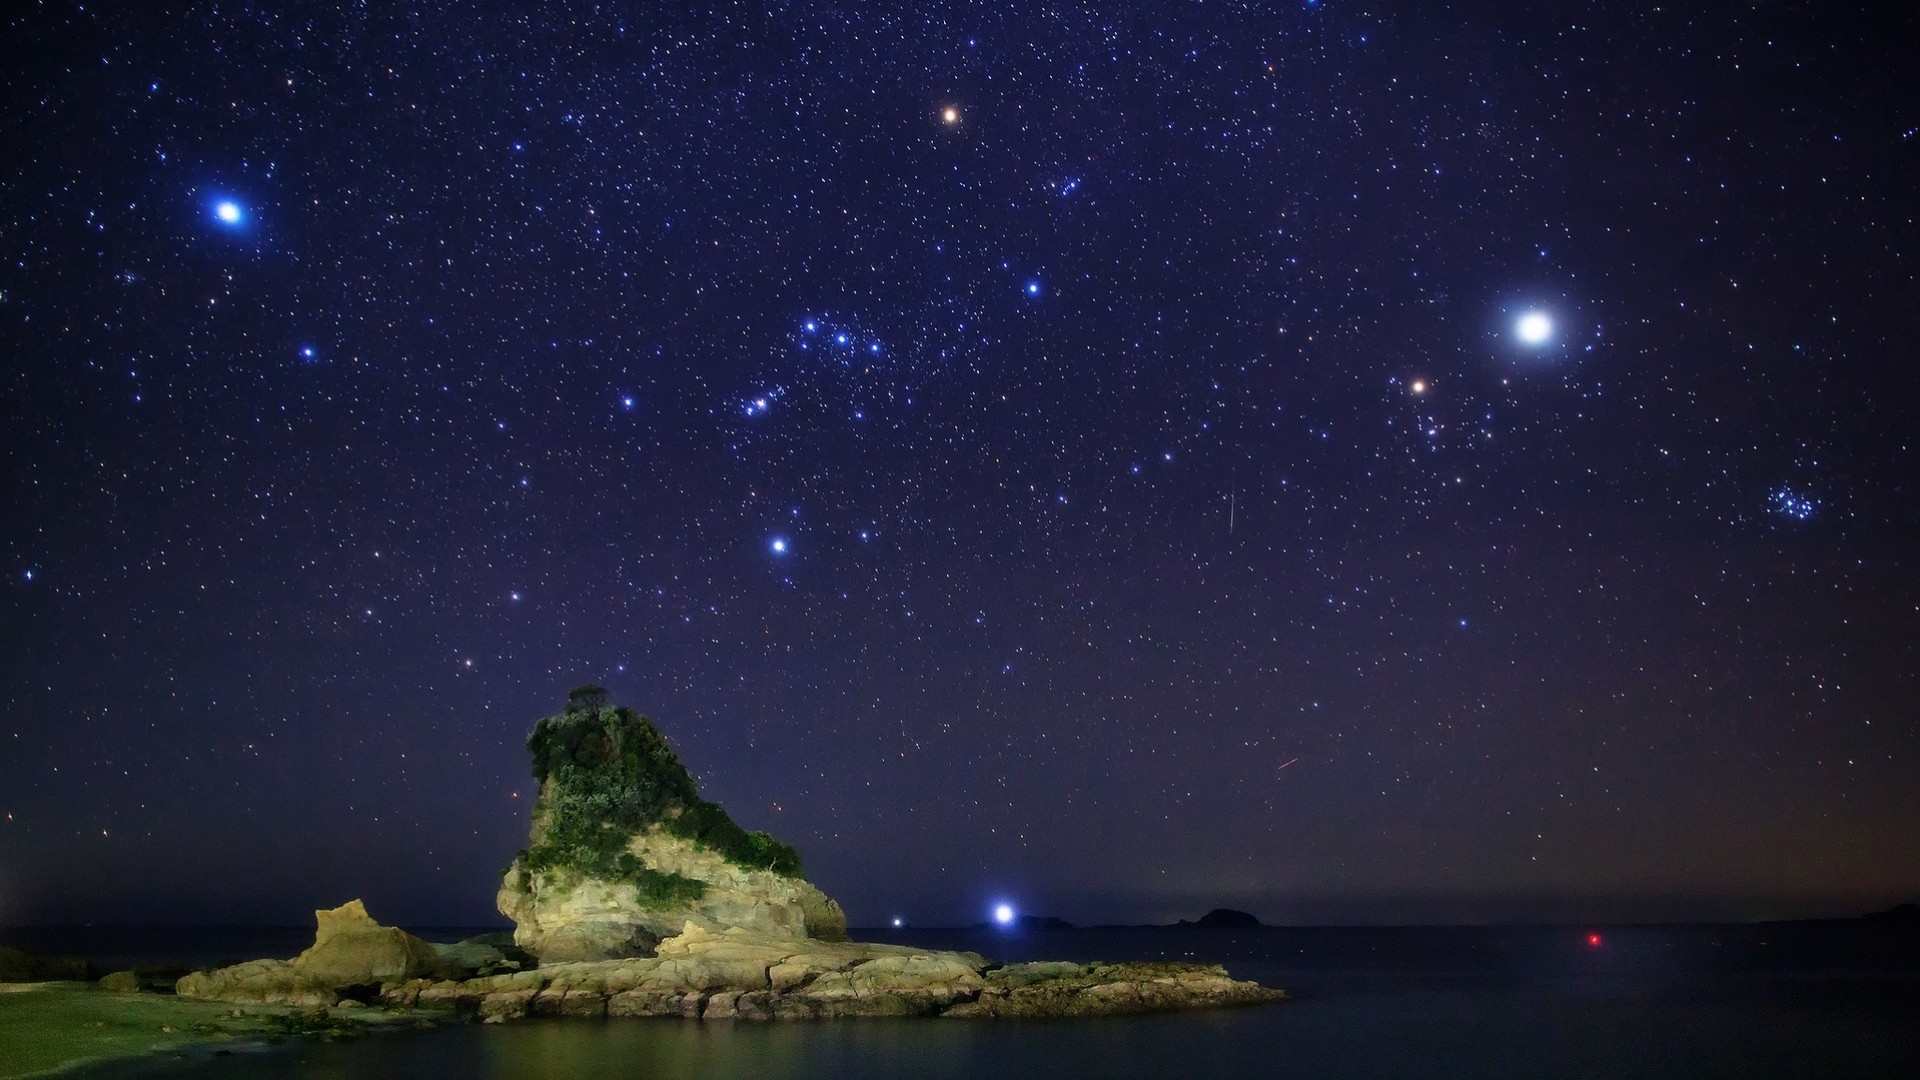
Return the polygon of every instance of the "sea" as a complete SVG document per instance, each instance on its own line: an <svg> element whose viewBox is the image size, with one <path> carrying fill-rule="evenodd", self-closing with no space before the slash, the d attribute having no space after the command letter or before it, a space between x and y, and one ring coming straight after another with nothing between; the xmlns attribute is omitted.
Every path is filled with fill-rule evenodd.
<svg viewBox="0 0 1920 1080"><path fill-rule="evenodd" d="M1289 990L1289 1001L1243 1009L1090 1020L1021 1021L859 1020L812 1023L694 1022L674 1020L530 1020L502 1026L456 1025L334 1042L303 1041L104 1066L72 1074L94 1080L193 1076L238 1080L570 1078L751 1078L761 1080L852 1080L856 1078L1161 1077L1708 1078L1920 1078L1920 927L1844 921L1741 925L1196 929L1116 928L1007 932L992 930L874 930L856 934L865 939L973 951L1002 960L1174 960L1224 964L1233 975ZM264 956L290 957L311 941L311 929L82 929L0 931L0 942L45 954L86 955L100 971L142 964L208 965ZM480 931L466 928L409 928L433 940L456 940Z"/></svg>

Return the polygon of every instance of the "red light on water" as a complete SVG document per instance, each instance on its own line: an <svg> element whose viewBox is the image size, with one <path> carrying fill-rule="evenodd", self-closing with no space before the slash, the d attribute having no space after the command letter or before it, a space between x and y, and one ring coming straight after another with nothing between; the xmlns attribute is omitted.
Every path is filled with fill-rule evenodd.
<svg viewBox="0 0 1920 1080"><path fill-rule="evenodd" d="M1602 936L1596 933L1591 933L1586 938L1586 943L1593 948L1599 948L1603 943Z"/></svg>

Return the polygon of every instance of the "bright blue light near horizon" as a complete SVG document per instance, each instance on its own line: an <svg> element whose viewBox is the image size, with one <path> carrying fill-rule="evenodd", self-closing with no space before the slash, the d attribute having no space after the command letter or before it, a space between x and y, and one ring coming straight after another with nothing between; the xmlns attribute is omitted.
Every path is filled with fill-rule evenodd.
<svg viewBox="0 0 1920 1080"><path fill-rule="evenodd" d="M996 922L1003 926L1010 925L1014 921L1015 915L1014 909L1010 904L1002 903L994 908L993 915Z"/></svg>
<svg viewBox="0 0 1920 1080"><path fill-rule="evenodd" d="M895 928L902 928L904 925L904 919L897 916L891 920L891 925Z"/></svg>

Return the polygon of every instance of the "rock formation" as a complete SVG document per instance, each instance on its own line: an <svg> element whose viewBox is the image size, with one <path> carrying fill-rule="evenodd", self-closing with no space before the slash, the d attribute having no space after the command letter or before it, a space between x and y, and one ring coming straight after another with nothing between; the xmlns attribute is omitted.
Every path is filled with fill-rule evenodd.
<svg viewBox="0 0 1920 1080"><path fill-rule="evenodd" d="M540 721L529 740L540 789L528 848L516 857L498 893L499 908L517 923L513 941L532 958L484 938L441 947L372 921L359 901L317 914L316 944L292 961L262 960L180 978L180 996L279 1005L381 1004L390 1009L442 1009L496 1023L525 1016L670 1016L716 1020L821 1019L852 1016L1043 1017L1084 1016L1249 1004L1284 998L1284 992L1234 980L1217 966L1161 963L999 965L974 954L847 941L840 907L801 877L797 853L772 837L742 830L718 806L700 799L690 776L651 723L590 687L575 692L565 713Z"/></svg>
<svg viewBox="0 0 1920 1080"><path fill-rule="evenodd" d="M378 987L363 978L374 965L390 965L404 953L412 962L423 959L396 931L373 923L356 903L322 915L321 941L301 956L322 955L328 963L262 959L181 978L175 987L180 997L259 1005L312 1007L354 1003L448 1011L493 1023L529 1016L672 1017L713 1020L812 1020L859 1016L1074 1017L1243 1005L1282 999L1285 993L1234 979L1217 966L1157 963L1086 964L1061 962L998 965L978 955L883 944L836 942L736 928L715 932L689 919L675 936L660 939L651 957L552 964L529 970L473 977L471 969L386 980ZM380 938L398 948L367 946ZM447 952L428 948L444 962Z"/></svg>
<svg viewBox="0 0 1920 1080"><path fill-rule="evenodd" d="M498 909L516 923L515 942L544 963L647 957L662 938L678 934L687 922L714 931L737 927L772 937L845 940L845 918L838 905L801 877L794 849L766 835L741 830L718 805L700 800L691 777L650 721L624 708L609 707L598 688L581 688L564 713L540 721L529 741L541 794L534 810L530 844L508 869L497 897Z"/></svg>
<svg viewBox="0 0 1920 1080"><path fill-rule="evenodd" d="M498 949L478 939L451 945L435 945L399 929L378 924L368 914L362 902L356 899L334 909L316 911L316 943L291 961L273 959L257 960L217 970L185 974L174 985L178 996L210 1000L296 1006L331 1005L346 997L372 998L383 987L421 978L459 979L492 974L520 966Z"/></svg>
<svg viewBox="0 0 1920 1080"><path fill-rule="evenodd" d="M1285 998L1284 992L1234 980L1218 966L1157 963L1090 964L1064 963L994 964L977 955L880 944L823 941L761 934L737 928L715 934L689 921L679 935L659 941L654 957L597 962L562 963L514 974L458 982L418 980L388 988L381 1001L390 1007L444 1008L496 1023L528 1016L634 1017L665 1016L709 1020L814 1020L861 1016L1076 1017L1255 1004Z"/></svg>
<svg viewBox="0 0 1920 1080"><path fill-rule="evenodd" d="M329 987L397 982L434 973L439 966L439 955L431 944L400 929L380 925L371 919L361 901L354 899L336 909L315 911L317 928L315 944L292 961L293 966Z"/></svg>

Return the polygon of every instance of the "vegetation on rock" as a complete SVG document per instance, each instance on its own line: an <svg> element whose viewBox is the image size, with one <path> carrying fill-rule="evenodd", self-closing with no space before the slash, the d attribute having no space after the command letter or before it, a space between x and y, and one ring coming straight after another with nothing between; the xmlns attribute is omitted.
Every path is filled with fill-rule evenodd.
<svg viewBox="0 0 1920 1080"><path fill-rule="evenodd" d="M539 721L528 740L535 778L541 782L541 806L536 845L520 853L518 865L526 875L564 868L604 880L633 882L644 901L660 906L701 899L707 884L676 873L662 873L648 866L627 848L631 838L656 825L668 834L691 841L741 866L798 878L801 868L796 850L766 834L742 829L716 804L700 799L693 779L653 724L627 707L611 705L605 689L587 685L572 692L565 712Z"/></svg>

